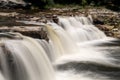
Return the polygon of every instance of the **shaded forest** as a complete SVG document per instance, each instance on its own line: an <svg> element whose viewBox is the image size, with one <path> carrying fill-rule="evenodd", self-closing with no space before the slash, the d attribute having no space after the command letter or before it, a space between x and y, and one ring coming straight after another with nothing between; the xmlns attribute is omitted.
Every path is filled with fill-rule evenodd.
<svg viewBox="0 0 120 80"><path fill-rule="evenodd" d="M57 4L62 5L71 5L72 3L72 5L87 6L105 6L107 8L115 10L120 10L120 4L119 6L120 0L24 0L25 2L29 2L30 3L34 6L36 6L40 8L45 8L47 6L53 6Z"/></svg>

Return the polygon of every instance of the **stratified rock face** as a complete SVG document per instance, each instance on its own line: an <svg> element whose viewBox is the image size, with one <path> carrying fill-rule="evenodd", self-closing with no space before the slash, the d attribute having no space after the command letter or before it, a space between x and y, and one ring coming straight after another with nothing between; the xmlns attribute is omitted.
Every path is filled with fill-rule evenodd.
<svg viewBox="0 0 120 80"><path fill-rule="evenodd" d="M0 33L4 32L2 33L7 32L12 32L10 31L14 32L17 32L27 36L40 39L44 39L48 41L47 33L44 28L43 26L16 26L12 27L2 26L4 27L0 27Z"/></svg>
<svg viewBox="0 0 120 80"><path fill-rule="evenodd" d="M0 8L5 8L3 9L8 8L6 9L13 8L19 8L26 7L28 5L26 3L21 0L0 0Z"/></svg>
<svg viewBox="0 0 120 80"><path fill-rule="evenodd" d="M12 2L18 4L22 4L26 3L22 0L0 0L0 2Z"/></svg>
<svg viewBox="0 0 120 80"><path fill-rule="evenodd" d="M9 8L7 9L11 8L15 8L13 9L20 8L29 8L32 6L30 5L37 6L40 8L44 8L44 7L48 2L45 0L0 0L0 8ZM51 4L52 4L52 3L51 2Z"/></svg>

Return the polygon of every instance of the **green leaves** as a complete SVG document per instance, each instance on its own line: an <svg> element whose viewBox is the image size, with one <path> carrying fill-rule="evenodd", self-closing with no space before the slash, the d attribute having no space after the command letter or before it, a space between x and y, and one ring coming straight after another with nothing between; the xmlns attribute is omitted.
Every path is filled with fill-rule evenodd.
<svg viewBox="0 0 120 80"><path fill-rule="evenodd" d="M45 8L46 6L50 7L48 6L53 6L54 4L57 5L55 4L66 5L71 5L71 4L75 5L79 5L84 7L85 6L104 6L108 7L106 6L111 7L115 7L120 8L120 4L119 6L120 0L25 0L23 1L29 2L33 4L33 6L36 6L40 8Z"/></svg>

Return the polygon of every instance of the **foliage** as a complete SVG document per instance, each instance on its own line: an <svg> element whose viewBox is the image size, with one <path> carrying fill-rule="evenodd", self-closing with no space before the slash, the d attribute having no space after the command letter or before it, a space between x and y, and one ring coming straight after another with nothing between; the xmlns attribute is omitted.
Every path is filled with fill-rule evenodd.
<svg viewBox="0 0 120 80"><path fill-rule="evenodd" d="M88 3L87 2L86 0L82 0L82 4L81 2L82 6L84 6Z"/></svg>
<svg viewBox="0 0 120 80"><path fill-rule="evenodd" d="M25 2L30 3L32 4L32 8L33 7L45 8L46 5L53 5L54 3L54 1L52 0L24 0Z"/></svg>
<svg viewBox="0 0 120 80"><path fill-rule="evenodd" d="M58 4L63 5L68 5L72 4L82 6L92 6L90 5L95 6L105 6L111 8L116 8L120 9L120 4L119 6L120 0L26 0L24 1L32 3L32 5L37 6L40 8L45 8L45 6L49 6Z"/></svg>

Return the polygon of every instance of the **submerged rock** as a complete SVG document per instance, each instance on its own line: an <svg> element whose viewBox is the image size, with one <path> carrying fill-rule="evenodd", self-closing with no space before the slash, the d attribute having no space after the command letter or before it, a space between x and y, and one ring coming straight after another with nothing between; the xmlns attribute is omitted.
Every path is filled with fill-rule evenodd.
<svg viewBox="0 0 120 80"><path fill-rule="evenodd" d="M59 21L58 17L56 16L58 15L53 15L52 20L56 23L60 22Z"/></svg>

